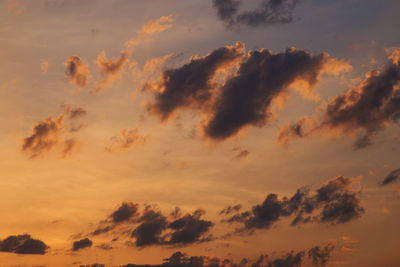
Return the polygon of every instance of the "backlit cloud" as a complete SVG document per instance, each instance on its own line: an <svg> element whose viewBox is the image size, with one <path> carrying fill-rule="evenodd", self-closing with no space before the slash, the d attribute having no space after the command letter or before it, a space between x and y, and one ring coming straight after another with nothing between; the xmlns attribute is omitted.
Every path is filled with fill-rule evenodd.
<svg viewBox="0 0 400 267"><path fill-rule="evenodd" d="M0 251L3 252L8 252L20 254L45 254L48 247L43 241L36 239L31 238L31 236L27 234L22 234L24 235L10 236L5 239L0 241Z"/></svg>
<svg viewBox="0 0 400 267"><path fill-rule="evenodd" d="M358 87L350 89L346 92L329 100L321 117L303 117L293 124L288 124L281 128L278 138L278 142L285 144L292 138L299 137L308 137L317 134L349 136L356 136L355 148L363 148L371 144L377 132L394 124L397 124L400 117L400 92L399 88L400 76L400 64L399 49L394 49L386 65L380 70L375 70L368 72L365 79L360 83Z"/></svg>
<svg viewBox="0 0 400 267"><path fill-rule="evenodd" d="M266 25L281 24L286 24L294 21L294 16L293 11L300 1L301 0L262 0L258 7L253 10L247 11L240 11L240 5L246 1L238 0L213 0L213 7L216 8L219 19L225 22L228 28L239 28L244 25L250 27L254 27Z"/></svg>

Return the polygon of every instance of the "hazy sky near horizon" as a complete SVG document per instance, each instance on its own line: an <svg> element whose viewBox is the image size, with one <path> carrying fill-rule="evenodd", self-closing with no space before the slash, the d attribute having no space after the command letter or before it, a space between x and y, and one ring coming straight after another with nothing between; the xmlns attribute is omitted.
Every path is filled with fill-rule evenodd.
<svg viewBox="0 0 400 267"><path fill-rule="evenodd" d="M148 1L128 0L46 0L40 1L0 0L0 170L0 266L73 266L97 263L113 266L128 264L158 264L178 250L192 256L226 258L238 263L244 258L254 263L262 254L269 254L264 266L280 266L273 260L298 253L300 259L286 266L313 266L312 247L321 248L317 263L321 266L399 266L400 230L400 160L400 51L399 18L400 2L395 0L248 0L154 0ZM16 245L5 242L11 236L18 240Z"/></svg>

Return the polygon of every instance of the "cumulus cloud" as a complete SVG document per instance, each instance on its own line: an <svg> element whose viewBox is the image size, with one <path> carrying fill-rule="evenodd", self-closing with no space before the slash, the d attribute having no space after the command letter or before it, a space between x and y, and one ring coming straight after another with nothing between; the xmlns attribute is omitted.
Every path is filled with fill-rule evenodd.
<svg viewBox="0 0 400 267"><path fill-rule="evenodd" d="M65 63L67 77L68 77L71 83L81 87L84 87L88 85L88 81L91 76L89 66L83 62L83 61L79 56L75 55L72 55Z"/></svg>
<svg viewBox="0 0 400 267"><path fill-rule="evenodd" d="M57 144L59 132L64 128L64 115L60 115L59 117L53 118L50 117L37 123L33 125L33 131L32 135L28 137L23 140L22 150L30 153L32 158L37 157L50 150Z"/></svg>
<svg viewBox="0 0 400 267"><path fill-rule="evenodd" d="M358 138L353 146L357 149L366 147L372 143L374 137L379 131L392 125L397 124L400 117L400 92L399 88L400 76L400 56L400 49L393 50L386 65L380 70L374 70L367 73L366 78L360 83L358 87L350 89L344 93L329 100L323 112L322 116L306 117L300 119L293 124L288 124L281 129L278 138L278 142L285 144L292 138L299 137L307 137L317 134L323 134L345 136L354 136Z"/></svg>
<svg viewBox="0 0 400 267"><path fill-rule="evenodd" d="M146 86L154 92L154 101L148 104L148 109L150 113L158 115L163 121L167 119L178 109L187 107L196 108L202 108L212 98L215 85L212 81L217 71L237 63L244 55L244 45L238 42L235 46L229 46L220 48L203 57L192 57L188 63L179 68L173 69L169 69L163 72L158 82Z"/></svg>
<svg viewBox="0 0 400 267"><path fill-rule="evenodd" d="M284 217L293 217L291 224L293 226L302 223L328 223L335 224L346 223L359 217L364 213L364 209L360 205L359 192L352 190L352 180L341 176L328 181L318 189L311 196L307 187L298 189L296 193L291 197L284 197L280 199L277 194L268 194L262 203L254 206L250 210L235 214L224 220L229 223L238 222L244 226L237 231L261 229L268 229Z"/></svg>
<svg viewBox="0 0 400 267"><path fill-rule="evenodd" d="M77 140L73 138L69 138L64 141L64 146L62 150L62 155L64 158L70 156L74 153L74 151L78 150L79 146L79 144Z"/></svg>
<svg viewBox="0 0 400 267"><path fill-rule="evenodd" d="M238 42L235 46L229 46L220 48L203 57L194 57L186 64L177 68L165 70L158 81L146 87L154 92L154 100L148 104L149 113L157 115L164 121L172 115L182 109L194 109L200 111L203 115L203 134L207 137L214 140L223 140L236 135L244 129L250 126L262 127L269 123L274 117L273 104L277 102L289 92L289 88L297 89L307 98L313 97L313 90L323 73L337 75L342 72L350 71L351 67L346 61L335 60L325 53L313 55L306 51L288 47L284 53L273 53L265 48L259 51L250 51L248 56L244 56L244 45ZM215 76L221 68L229 74L222 82L216 82ZM240 64L234 74L232 67Z"/></svg>
<svg viewBox="0 0 400 267"><path fill-rule="evenodd" d="M400 178L400 168L398 169L396 169L390 172L380 183L383 186L393 183L399 180Z"/></svg>
<svg viewBox="0 0 400 267"><path fill-rule="evenodd" d="M31 238L31 236L27 234L22 234L24 235L10 236L5 239L0 241L0 251L4 252L8 252L20 254L45 254L48 247L43 241L36 239Z"/></svg>
<svg viewBox="0 0 400 267"><path fill-rule="evenodd" d="M262 0L259 6L253 10L247 11L240 11L240 6L243 1L241 0L213 0L213 7L216 8L219 19L225 22L228 28L240 28L240 26L245 26L254 27L278 24L286 24L294 21L294 9L301 0Z"/></svg>
<svg viewBox="0 0 400 267"><path fill-rule="evenodd" d="M139 129L137 126L136 128L129 130L125 129L121 130L120 135L111 137L110 142L108 146L104 149L108 152L114 152L112 151L127 149L131 147L136 144L140 144L146 142L146 137L143 136L139 134Z"/></svg>
<svg viewBox="0 0 400 267"><path fill-rule="evenodd" d="M335 244L333 243L328 243L327 245L323 246L316 246L312 248L308 251L308 256L312 261L314 265L323 266L325 266L329 259L330 259L335 248Z"/></svg>
<svg viewBox="0 0 400 267"><path fill-rule="evenodd" d="M91 247L93 243L90 239L86 238L82 239L78 241L73 242L72 250L74 251L78 251L78 250Z"/></svg>

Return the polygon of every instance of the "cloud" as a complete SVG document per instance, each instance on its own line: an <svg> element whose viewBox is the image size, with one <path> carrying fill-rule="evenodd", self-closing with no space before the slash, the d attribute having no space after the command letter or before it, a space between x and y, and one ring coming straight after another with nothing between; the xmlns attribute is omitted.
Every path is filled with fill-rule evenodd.
<svg viewBox="0 0 400 267"><path fill-rule="evenodd" d="M360 83L358 87L350 89L344 93L331 99L327 104L323 112L322 116L306 117L300 119L293 124L288 124L281 129L278 138L278 142L283 143L287 143L291 138L300 137L309 137L318 133L326 135L353 136L358 138L353 146L357 149L366 147L372 143L374 137L379 131L392 125L397 124L400 117L400 92L399 88L400 76L400 49L398 48L393 50L386 65L380 70L375 70L368 72L365 79Z"/></svg>
<svg viewBox="0 0 400 267"><path fill-rule="evenodd" d="M168 228L174 230L171 234L170 239L166 242L169 244L189 244L199 242L210 241L212 237L206 237L202 238L211 228L214 224L210 221L200 219L205 214L205 210L199 209L190 214L187 214L169 223Z"/></svg>
<svg viewBox="0 0 400 267"><path fill-rule="evenodd" d="M41 70L43 74L47 73L49 68L49 63L48 61L43 59L41 62L40 67Z"/></svg>
<svg viewBox="0 0 400 267"><path fill-rule="evenodd" d="M53 118L50 117L37 123L33 125L33 131L32 135L28 137L23 140L22 150L30 153L32 158L37 157L50 150L57 144L59 132L64 128L64 115L60 115L59 117Z"/></svg>
<svg viewBox="0 0 400 267"><path fill-rule="evenodd" d="M261 204L253 206L251 210L235 214L223 221L231 223L236 222L240 223L244 226L236 231L243 231L259 229L269 229L283 217L294 217L291 223L292 226L302 223L328 223L335 224L346 223L359 217L364 213L364 209L360 206L359 193L351 189L352 183L351 179L340 176L328 181L323 185L311 196L307 187L301 188L291 197L284 197L279 199L277 194L269 193Z"/></svg>
<svg viewBox="0 0 400 267"><path fill-rule="evenodd" d="M240 147L236 147L232 150L234 151L238 151L237 155L234 157L238 159L247 157L250 153L248 150L244 149L243 149Z"/></svg>
<svg viewBox="0 0 400 267"><path fill-rule="evenodd" d="M220 48L203 57L192 57L188 63L179 68L173 69L169 69L163 72L158 82L150 84L146 87L154 92L154 101L148 104L149 113L158 115L163 121L169 118L176 110L189 107L194 108L202 108L212 98L215 87L212 80L218 70L222 70L237 63L243 56L244 45L239 42L234 46L229 46Z"/></svg>
<svg viewBox="0 0 400 267"><path fill-rule="evenodd" d="M294 48L288 48L285 52L276 54L266 49L259 51L251 51L247 60L241 64L236 74L233 76L222 86L220 95L214 103L210 117L204 127L204 134L208 137L217 140L222 140L235 135L241 130L251 125L258 127L265 126L274 116L271 107L274 100L287 93L288 88L295 84L302 84L301 92L307 96L317 84L322 73L336 74L339 72L348 70L349 66L347 62L333 60L328 54L324 54L313 55L305 51Z"/></svg>
<svg viewBox="0 0 400 267"><path fill-rule="evenodd" d="M7 12L8 14L17 15L21 15L26 9L26 5L21 3L19 0L10 0L12 1L8 1L7 6Z"/></svg>
<svg viewBox="0 0 400 267"><path fill-rule="evenodd" d="M90 70L87 64L85 64L79 56L75 55L73 55L64 64L66 68L66 73L71 83L81 87L83 87L87 86L89 78L91 77Z"/></svg>
<svg viewBox="0 0 400 267"><path fill-rule="evenodd" d="M162 235L163 231L167 228L167 217L163 216L161 212L154 210L147 206L139 220L140 223L132 233L131 236L135 238L135 244L137 247L141 247L160 244L163 243L163 239Z"/></svg>
<svg viewBox="0 0 400 267"><path fill-rule="evenodd" d="M400 178L400 168L398 169L396 169L389 173L380 183L383 186L393 183L399 180Z"/></svg>
<svg viewBox="0 0 400 267"><path fill-rule="evenodd" d="M228 206L223 209L219 212L219 215L228 215L234 212L239 212L241 210L242 206L241 204L239 204L232 206Z"/></svg>
<svg viewBox="0 0 400 267"><path fill-rule="evenodd" d="M74 107L74 108L68 105L62 105L63 109L64 108L69 119L76 119L86 115L87 114L87 110L81 107Z"/></svg>
<svg viewBox="0 0 400 267"><path fill-rule="evenodd" d="M104 50L98 56L95 62L99 69L100 73L102 77L102 80L98 82L94 85L95 90L97 91L101 90L102 87L107 86L111 84L120 76L122 72L124 67L129 60L129 52L125 51L122 51L120 57L117 59L108 59Z"/></svg>
<svg viewBox="0 0 400 267"><path fill-rule="evenodd" d="M219 19L225 22L228 28L240 28L240 26L256 27L261 26L265 26L277 24L286 24L294 21L294 17L293 13L294 9L301 0L262 0L259 6L253 10L240 12L239 8L242 2L241 0L213 0L213 7L217 9L217 14Z"/></svg>
<svg viewBox="0 0 400 267"><path fill-rule="evenodd" d="M298 252L292 251L288 252L276 257L270 257L267 255L261 255L256 261L252 261L244 258L240 262L236 263L229 259L225 258L220 258L213 256L188 256L187 254L180 251L177 251L170 256L164 259L162 264L156 265L145 265L153 267L157 266L186 267L244 267L246 266L259 267L263 266L268 267L298 267L302 266L303 260L305 254L303 250ZM137 266L134 264L123 265L126 267Z"/></svg>
<svg viewBox="0 0 400 267"><path fill-rule="evenodd" d="M129 220L131 218L136 215L137 215L138 209L138 204L135 204L131 202L126 202L128 203L122 203L122 205L115 211L110 215L110 219L111 218L113 222L118 223Z"/></svg>
<svg viewBox="0 0 400 267"><path fill-rule="evenodd" d="M166 216L154 206L146 205L140 213L139 209L139 205L129 202L122 204L119 208L109 215L107 219L99 223L95 230L87 235L95 236L113 231L113 235L126 238L129 233L129 238L134 238L134 242L129 241L126 243L139 247L145 247L157 245L160 246L184 246L196 243L211 241L213 237L208 233L214 224L210 221L203 219L205 211L199 208L192 213L182 214L181 210L177 207L173 212Z"/></svg>
<svg viewBox="0 0 400 267"><path fill-rule="evenodd" d="M63 135L64 126L66 119L73 120L83 116L87 113L85 109L80 107L73 108L67 105L61 105L65 110L65 114L61 114L57 117L50 117L33 124L31 136L23 138L22 151L29 153L31 158L35 158L41 156L56 147L59 143L59 137ZM63 142L63 147L61 150L62 158L70 155L79 148L79 143L74 137L66 137ZM75 129L75 131L79 129Z"/></svg>
<svg viewBox="0 0 400 267"><path fill-rule="evenodd" d="M163 32L167 29L172 27L172 23L174 22L174 15L170 14L172 15L164 16L163 16L157 19L149 21L144 25L143 25L141 29L136 32L137 37L133 38L132 38L125 43L126 47L131 50L133 46L135 46L144 41L148 41L152 35Z"/></svg>
<svg viewBox="0 0 400 267"><path fill-rule="evenodd" d="M192 57L189 63L177 68L165 70L157 82L147 84L146 89L154 92L154 100L147 105L149 113L160 117L161 121L165 121L180 110L185 109L195 109L203 115L202 127L204 136L213 140L223 140L236 135L249 126L261 127L267 125L274 117L274 106L289 93L289 87L300 91L307 98L315 98L313 91L323 73L337 75L342 72L350 71L351 67L348 62L334 59L325 53L313 55L306 51L294 48L288 48L284 53L273 53L266 49L249 51L248 57L244 55L244 45L240 42L235 46L228 46L217 49L203 57ZM216 77L221 72L225 74L225 78L219 81ZM240 62L236 72L233 71Z"/></svg>
<svg viewBox="0 0 400 267"><path fill-rule="evenodd" d="M86 248L91 247L93 243L90 239L86 238L82 239L78 241L75 241L73 244L72 250L74 251L78 251L78 250Z"/></svg>
<svg viewBox="0 0 400 267"><path fill-rule="evenodd" d="M24 235L10 236L0 242L0 251L4 252L8 252L20 254L45 254L48 247L43 241L36 239L31 238L31 236L27 234L22 234Z"/></svg>
<svg viewBox="0 0 400 267"><path fill-rule="evenodd" d="M62 151L62 155L64 158L73 154L74 150L77 150L79 148L79 144L77 140L73 138L69 138L64 141L64 147Z"/></svg>
<svg viewBox="0 0 400 267"><path fill-rule="evenodd" d="M129 130L125 129L121 130L120 135L111 137L110 142L110 144L104 149L108 152L112 152L118 150L127 149L133 146L133 145L142 143L146 142L146 137L140 135L139 132L139 128L137 127L134 129Z"/></svg>
<svg viewBox="0 0 400 267"><path fill-rule="evenodd" d="M308 251L308 257L313 260L312 261L314 265L323 266L325 266L328 261L332 255L333 252L335 248L335 244L333 243L328 243L327 245L323 246L316 246L312 248Z"/></svg>

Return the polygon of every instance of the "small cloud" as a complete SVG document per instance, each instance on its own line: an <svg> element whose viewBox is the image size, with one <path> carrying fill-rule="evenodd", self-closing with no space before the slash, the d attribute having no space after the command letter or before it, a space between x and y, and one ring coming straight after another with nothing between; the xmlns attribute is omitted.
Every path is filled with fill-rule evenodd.
<svg viewBox="0 0 400 267"><path fill-rule="evenodd" d="M78 250L91 247L93 243L90 239L86 238L84 239L82 239L78 241L75 241L73 244L72 250L74 251L78 251Z"/></svg>
<svg viewBox="0 0 400 267"><path fill-rule="evenodd" d="M129 130L125 129L121 130L120 135L111 137L110 142L110 144L104 149L108 152L114 152L112 151L127 149L131 147L136 144L141 144L145 142L146 142L146 137L140 135L139 132L139 128L137 127L134 129Z"/></svg>
<svg viewBox="0 0 400 267"><path fill-rule="evenodd" d="M49 68L49 62L46 60L44 59L41 61L40 68L43 74L47 73Z"/></svg>
<svg viewBox="0 0 400 267"><path fill-rule="evenodd" d="M83 61L79 56L75 55L72 55L65 63L67 77L68 77L71 83L81 87L84 87L88 85L88 81L91 76L89 66L83 62Z"/></svg>

